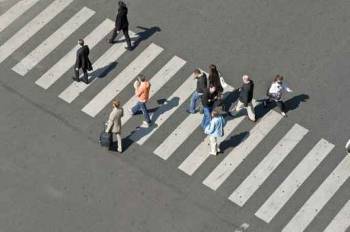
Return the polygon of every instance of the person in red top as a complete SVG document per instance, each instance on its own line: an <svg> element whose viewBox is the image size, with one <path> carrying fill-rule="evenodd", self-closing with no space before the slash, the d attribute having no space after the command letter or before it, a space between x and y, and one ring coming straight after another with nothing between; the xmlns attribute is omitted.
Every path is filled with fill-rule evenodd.
<svg viewBox="0 0 350 232"><path fill-rule="evenodd" d="M140 112L140 110L143 114L145 119L142 124L143 124L143 126L147 127L151 124L151 120L147 109L146 104L148 102L150 89L151 85L144 75L140 74L137 81L136 81L134 85L135 91L135 95L138 99L138 101L135 106L134 105L131 109L131 114L134 115Z"/></svg>

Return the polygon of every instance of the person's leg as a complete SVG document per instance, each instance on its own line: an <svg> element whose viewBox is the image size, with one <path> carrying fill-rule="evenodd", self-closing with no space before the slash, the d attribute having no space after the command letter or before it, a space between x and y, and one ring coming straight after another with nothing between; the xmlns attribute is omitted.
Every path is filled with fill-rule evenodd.
<svg viewBox="0 0 350 232"><path fill-rule="evenodd" d="M146 122L149 124L151 123L150 117L146 106L146 103L140 102L140 108L144 116Z"/></svg>
<svg viewBox="0 0 350 232"><path fill-rule="evenodd" d="M110 138L109 148L108 148L110 151L113 150L114 146L113 145L113 133L110 133L110 135L109 140Z"/></svg>
<svg viewBox="0 0 350 232"><path fill-rule="evenodd" d="M217 155L217 142L216 137L212 136L209 136L210 146L210 154L213 155Z"/></svg>
<svg viewBox="0 0 350 232"><path fill-rule="evenodd" d="M195 113L197 102L200 96L199 96L197 91L194 91L191 97L189 109L188 111L191 113Z"/></svg>
<svg viewBox="0 0 350 232"><path fill-rule="evenodd" d="M83 69L82 69L83 73L83 82L87 84L88 84L88 77L87 70Z"/></svg>
<svg viewBox="0 0 350 232"><path fill-rule="evenodd" d="M117 151L121 153L122 151L122 141L121 134L119 133L116 134L117 140L117 144L118 148L117 146Z"/></svg>
<svg viewBox="0 0 350 232"><path fill-rule="evenodd" d="M281 114L284 116L286 116L285 110L285 106L283 101L276 101L276 104L280 110Z"/></svg>
<svg viewBox="0 0 350 232"><path fill-rule="evenodd" d="M210 123L211 117L211 109L208 107L204 107L203 110L203 119L201 125L204 130L209 123Z"/></svg>
<svg viewBox="0 0 350 232"><path fill-rule="evenodd" d="M131 112L134 116L136 114L141 110L139 102L138 102L131 108Z"/></svg>
<svg viewBox="0 0 350 232"><path fill-rule="evenodd" d="M109 40L110 43L113 43L115 38L117 37L118 33L117 28L114 28L113 31L111 38Z"/></svg>
<svg viewBox="0 0 350 232"><path fill-rule="evenodd" d="M246 106L247 110L248 116L250 120L255 122L256 119L253 105L251 104L253 103L249 103L247 107Z"/></svg>
<svg viewBox="0 0 350 232"><path fill-rule="evenodd" d="M128 31L128 29L123 29L123 33L127 44L127 48L130 49L132 48L131 43L130 37Z"/></svg>

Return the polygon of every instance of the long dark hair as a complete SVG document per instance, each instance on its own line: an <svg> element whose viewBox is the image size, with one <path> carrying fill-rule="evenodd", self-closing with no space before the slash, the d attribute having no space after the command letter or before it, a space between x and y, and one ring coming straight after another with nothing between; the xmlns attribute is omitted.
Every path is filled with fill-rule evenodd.
<svg viewBox="0 0 350 232"><path fill-rule="evenodd" d="M209 81L209 85L215 86L218 92L222 92L223 90L220 80L219 73L216 66L214 64L210 64L212 65L209 65L209 78L208 76Z"/></svg>

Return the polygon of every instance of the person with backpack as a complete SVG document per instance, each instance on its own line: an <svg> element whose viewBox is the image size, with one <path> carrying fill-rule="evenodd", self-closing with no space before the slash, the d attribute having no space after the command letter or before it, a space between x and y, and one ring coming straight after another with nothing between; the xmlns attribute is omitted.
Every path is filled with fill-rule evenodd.
<svg viewBox="0 0 350 232"><path fill-rule="evenodd" d="M121 128L121 118L123 117L124 113L123 109L120 104L120 101L116 100L112 100L112 107L113 107L112 111L109 116L106 125L105 132L107 133L111 133L109 150L113 150L113 134L117 139L117 151L121 153L122 151L122 147Z"/></svg>
<svg viewBox="0 0 350 232"><path fill-rule="evenodd" d="M218 138L224 136L224 129L225 121L223 117L221 116L217 110L213 110L211 114L212 118L211 118L210 122L205 129L205 134L209 135L210 150L209 154L217 156L216 155L221 152L218 142Z"/></svg>
<svg viewBox="0 0 350 232"><path fill-rule="evenodd" d="M283 84L284 77L280 75L276 75L276 76L273 81L270 88L269 88L267 93L268 99L264 100L263 103L264 107L268 107L266 106L271 102L275 102L278 107L279 107L281 114L283 117L287 117L286 112L285 105L282 99L283 96L285 92L292 92L292 91L284 82Z"/></svg>
<svg viewBox="0 0 350 232"><path fill-rule="evenodd" d="M242 85L239 89L239 97L235 110L237 112L245 108L247 109L248 117L251 121L255 122L256 120L254 109L254 107L252 104L253 95L254 87L254 83L248 75L243 75L242 80L243 80L243 84ZM230 114L233 116L233 115L231 112Z"/></svg>
<svg viewBox="0 0 350 232"><path fill-rule="evenodd" d="M113 31L113 33L110 39L109 38L109 43L113 43L115 38L116 38L120 31L122 31L124 35L127 45L126 49L128 50L132 50L132 47L130 38L128 30L129 24L127 16L128 12L128 9L123 1L119 1L118 4L118 11L115 22L115 27Z"/></svg>

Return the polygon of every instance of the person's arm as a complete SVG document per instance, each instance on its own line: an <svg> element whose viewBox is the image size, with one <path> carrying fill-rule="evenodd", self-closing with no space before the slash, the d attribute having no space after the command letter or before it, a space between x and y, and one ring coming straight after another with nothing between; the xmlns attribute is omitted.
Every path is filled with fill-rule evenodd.
<svg viewBox="0 0 350 232"><path fill-rule="evenodd" d="M143 87L140 86L136 89L135 94L138 98L139 97L142 95L145 90Z"/></svg>
<svg viewBox="0 0 350 232"><path fill-rule="evenodd" d="M108 119L105 131L107 133L109 133L113 125L115 116L116 116L116 112L115 114L114 109L110 114Z"/></svg>
<svg viewBox="0 0 350 232"><path fill-rule="evenodd" d="M215 130L215 120L212 119L209 124L205 129L205 134L209 134L208 135L212 134Z"/></svg>
<svg viewBox="0 0 350 232"><path fill-rule="evenodd" d="M293 92L287 85L283 83L283 87L285 91L289 92Z"/></svg>

